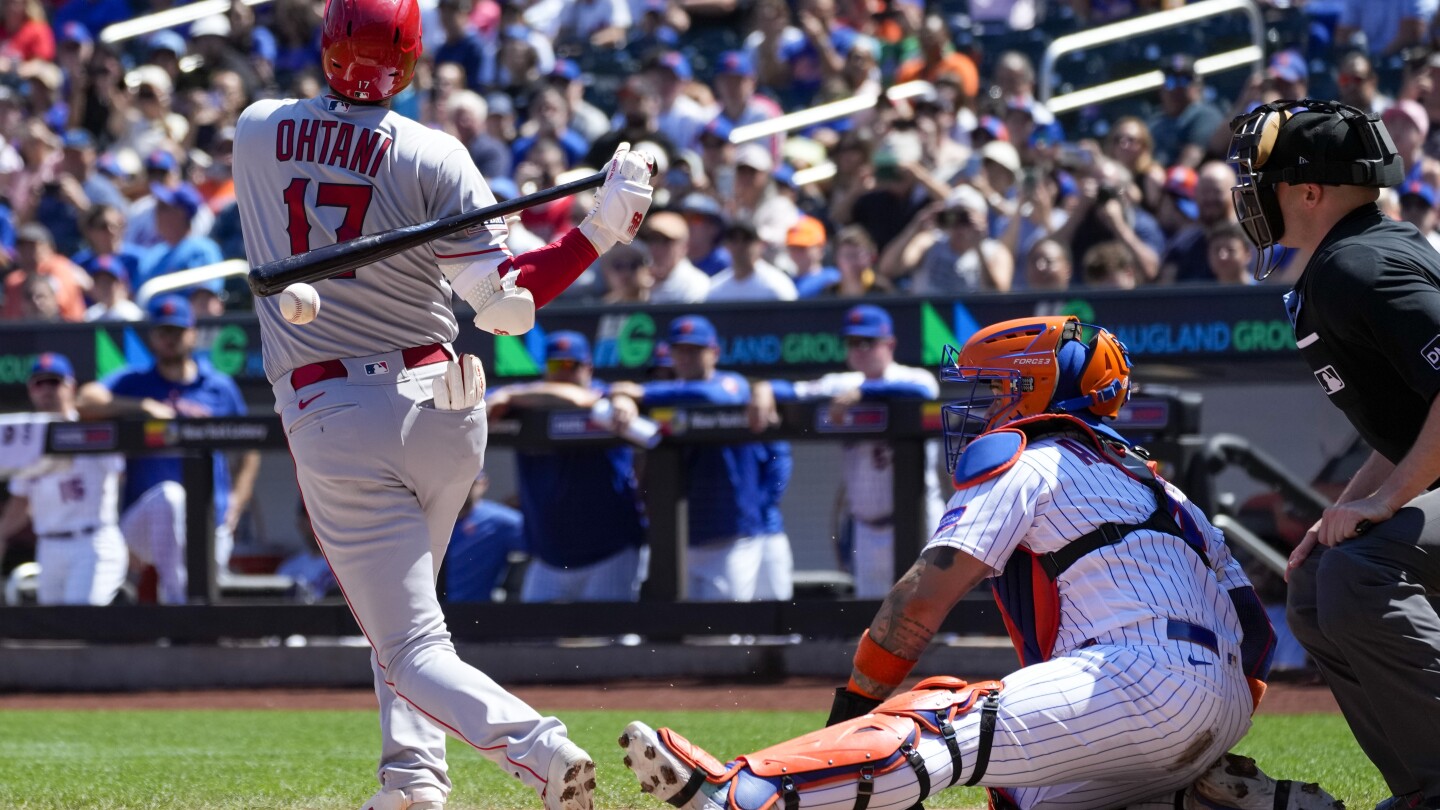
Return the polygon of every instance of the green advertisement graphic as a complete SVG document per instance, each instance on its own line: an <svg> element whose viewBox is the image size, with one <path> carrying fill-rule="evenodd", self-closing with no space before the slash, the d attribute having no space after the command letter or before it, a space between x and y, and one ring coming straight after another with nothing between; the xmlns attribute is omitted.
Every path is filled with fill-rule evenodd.
<svg viewBox="0 0 1440 810"><path fill-rule="evenodd" d="M96 379L102 379L127 365L125 353L115 342L108 331L103 329L96 329L95 337Z"/></svg>
<svg viewBox="0 0 1440 810"><path fill-rule="evenodd" d="M941 362L943 352L945 345L953 345L958 348L960 344L951 328L931 304L927 302L921 306L922 366L938 366Z"/></svg>
<svg viewBox="0 0 1440 810"><path fill-rule="evenodd" d="M495 359L495 374L500 377L534 376L539 374L539 367L528 351L522 339L514 336L496 336L494 341Z"/></svg>

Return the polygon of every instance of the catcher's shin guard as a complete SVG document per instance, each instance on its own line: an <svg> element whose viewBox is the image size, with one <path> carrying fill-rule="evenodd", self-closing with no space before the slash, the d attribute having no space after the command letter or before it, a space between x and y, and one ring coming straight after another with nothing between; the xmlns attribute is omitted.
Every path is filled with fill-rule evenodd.
<svg viewBox="0 0 1440 810"><path fill-rule="evenodd" d="M983 777L994 729L994 718L1002 683L993 681L970 685L955 678L933 678L921 682L916 689L891 698L868 714L735 759L726 765L669 729L652 730L633 722L620 741L629 754L627 764L641 777L642 789L686 810L797 810L802 804L809 810L902 810L958 782L963 772L970 771L969 785ZM983 713L975 763L966 769L953 723L955 718L979 706ZM950 758L948 780L937 785L931 772L920 750L922 743L933 752L936 741L942 742ZM884 777L910 772L916 786Z"/></svg>

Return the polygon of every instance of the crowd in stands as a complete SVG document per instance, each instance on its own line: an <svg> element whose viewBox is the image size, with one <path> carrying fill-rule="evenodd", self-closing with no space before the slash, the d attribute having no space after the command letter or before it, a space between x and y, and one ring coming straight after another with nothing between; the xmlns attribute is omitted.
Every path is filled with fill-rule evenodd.
<svg viewBox="0 0 1440 810"><path fill-rule="evenodd" d="M799 297L1136 287L1176 283L1246 284L1257 258L1237 227L1228 194L1234 176L1224 161L1229 119L1268 99L1304 96L1312 87L1382 115L1412 171L1407 185L1382 199L1392 213L1435 233L1440 147L1440 53L1430 51L1436 0L1312 0L1299 8L1267 5L1272 54L1230 93L1199 73L1194 55L1148 45L1138 53L1163 72L1163 87L1126 106L1085 109L1058 119L1039 99L1036 57L1052 34L1173 6L1170 2L883 0L629 0L438 0L424 11L425 52L414 84L393 101L397 111L458 137L501 199L549 186L602 164L622 139L658 153L656 205L635 245L608 254L565 295L566 302L616 303L786 300ZM0 237L4 320L133 320L143 313L130 299L146 280L244 255L230 172L235 120L253 99L324 93L317 42L322 0L276 0L113 43L101 38L108 25L167 7L163 0L5 0L0 18ZM813 126L735 144L734 130L797 110L915 80L929 83L916 95ZM553 239L580 221L590 202L581 196L527 210L511 221L511 248L520 251ZM187 291L200 317L251 306L242 281L231 277ZM1291 279L1304 262L1285 256L1276 281Z"/></svg>

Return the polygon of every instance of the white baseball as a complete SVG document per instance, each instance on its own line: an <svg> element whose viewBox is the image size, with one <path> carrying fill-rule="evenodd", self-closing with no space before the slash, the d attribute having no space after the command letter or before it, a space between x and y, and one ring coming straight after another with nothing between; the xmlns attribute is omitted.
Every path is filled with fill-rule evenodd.
<svg viewBox="0 0 1440 810"><path fill-rule="evenodd" d="M317 290L311 285L303 282L289 285L279 294L279 303L282 316L292 324L305 324L314 320L318 314L321 302Z"/></svg>

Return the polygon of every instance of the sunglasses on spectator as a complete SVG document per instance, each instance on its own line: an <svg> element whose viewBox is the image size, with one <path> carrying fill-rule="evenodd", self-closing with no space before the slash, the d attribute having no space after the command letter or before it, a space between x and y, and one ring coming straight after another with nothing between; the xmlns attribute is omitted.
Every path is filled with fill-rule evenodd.
<svg viewBox="0 0 1440 810"><path fill-rule="evenodd" d="M61 385L63 379L56 377L44 377L35 379L28 380L28 385L33 388L57 387Z"/></svg>
<svg viewBox="0 0 1440 810"><path fill-rule="evenodd" d="M633 261L612 261L608 266L610 269L621 272L635 272L643 265L639 262Z"/></svg>
<svg viewBox="0 0 1440 810"><path fill-rule="evenodd" d="M845 339L845 343L847 350L858 350L867 351L873 349L879 341L879 338L856 336L850 336Z"/></svg>
<svg viewBox="0 0 1440 810"><path fill-rule="evenodd" d="M1369 76L1364 74L1341 74L1338 78L1338 82L1340 86L1345 87L1362 84L1369 80Z"/></svg>
<svg viewBox="0 0 1440 810"><path fill-rule="evenodd" d="M1171 74L1166 74L1164 80L1164 89L1168 90L1172 90L1189 87L1195 81L1194 77L1190 76Z"/></svg>
<svg viewBox="0 0 1440 810"><path fill-rule="evenodd" d="M561 372L569 372L575 370L581 365L579 361L570 359L552 359L547 361L546 365L547 371L552 373Z"/></svg>

